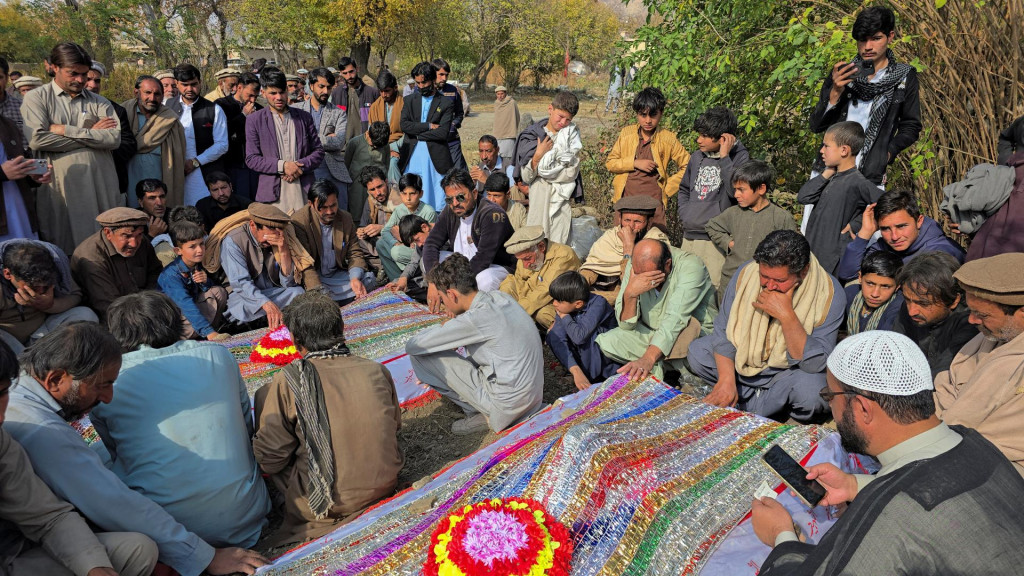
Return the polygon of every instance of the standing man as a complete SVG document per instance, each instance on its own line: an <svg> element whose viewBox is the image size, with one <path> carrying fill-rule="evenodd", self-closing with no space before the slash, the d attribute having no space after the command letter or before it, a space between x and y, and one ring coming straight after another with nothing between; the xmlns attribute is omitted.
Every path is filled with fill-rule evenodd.
<svg viewBox="0 0 1024 576"><path fill-rule="evenodd" d="M201 80L199 69L190 64L180 64L174 70L174 76L180 96L167 105L179 115L186 136L185 183L185 204L192 206L200 199L208 195L208 190L204 181L204 173L224 170L220 159L229 149L226 117L222 109L212 102L200 96L199 92Z"/></svg>
<svg viewBox="0 0 1024 576"><path fill-rule="evenodd" d="M437 96L435 83L437 70L431 62L421 62L414 67L411 74L419 91L405 97L401 117L401 129L405 136L401 151L399 166L403 173L413 173L419 175L423 181L424 201L438 209L444 209L444 192L441 184L443 176L452 169L453 164L447 140L454 113L454 105L450 99Z"/></svg>
<svg viewBox="0 0 1024 576"><path fill-rule="evenodd" d="M313 117L303 110L289 108L285 76L278 68L266 67L261 74L261 84L269 107L254 113L246 123L246 165L259 175L255 201L271 204L286 214L297 212L305 205L305 195L314 180L314 173L323 161L324 153Z"/></svg>
<svg viewBox="0 0 1024 576"><path fill-rule="evenodd" d="M126 109L121 105L111 101L111 105L114 109L120 125L121 135L121 141L119 147L112 152L118 179L120 194L125 195L128 191L128 182L127 165L136 153L136 144L133 130L129 124ZM93 60L88 74L85 89L100 96L103 77L106 76L106 70L103 64Z"/></svg>
<svg viewBox="0 0 1024 576"><path fill-rule="evenodd" d="M235 93L241 75L241 71L231 68L226 68L220 70L215 73L215 78L217 81L217 87L205 95L204 98L212 102L214 102L219 99L231 96Z"/></svg>
<svg viewBox="0 0 1024 576"><path fill-rule="evenodd" d="M215 102L224 112L227 119L229 142L228 152L223 156L222 160L234 186L234 191L247 205L255 195L257 184L257 175L245 165L245 129L247 118L253 113L263 108L257 101L261 90L259 78L253 73L241 74L234 95L219 99Z"/></svg>
<svg viewBox="0 0 1024 576"><path fill-rule="evenodd" d="M10 120L16 124L19 130L23 130L24 124L20 110L22 103L21 97L13 90L9 90L7 84L14 81L8 75L10 71L8 62L5 58L0 58L0 115Z"/></svg>
<svg viewBox="0 0 1024 576"><path fill-rule="evenodd" d="M454 167L464 170L468 168L461 146L461 139L458 131L465 116L461 92L458 87L446 81L451 72L450 65L443 58L437 58L432 62L437 70L436 77L436 88L438 95L446 97L452 100L454 113L452 122L447 139Z"/></svg>
<svg viewBox="0 0 1024 576"><path fill-rule="evenodd" d="M288 101L289 105L297 104L305 100L304 87L304 82L296 74L286 74L286 81L288 96Z"/></svg>
<svg viewBox="0 0 1024 576"><path fill-rule="evenodd" d="M314 170L314 178L330 180L338 192L339 209L348 211L348 189L352 179L344 160L345 156L347 124L347 115L329 102L330 93L335 84L335 77L327 68L320 67L308 72L308 84L311 94L310 98L293 106L296 110L301 110L310 114L317 129L324 152L324 162Z"/></svg>
<svg viewBox="0 0 1024 576"><path fill-rule="evenodd" d="M338 65L339 73L344 82L340 82L331 94L330 101L348 115L346 129L344 134L346 142L367 130L369 125L369 109L373 102L379 98L380 93L375 87L365 84L360 77L358 67L355 61L349 57L342 57Z"/></svg>
<svg viewBox="0 0 1024 576"><path fill-rule="evenodd" d="M872 6L861 11L853 24L852 35L856 41L858 54L852 62L839 62L834 65L830 76L825 79L818 102L810 117L810 126L815 133L821 133L837 122L854 121L863 126L866 136L864 145L857 159L857 165L863 175L873 183L884 187L887 167L901 152L916 142L922 127L918 92L919 84L916 71L909 63L897 62L889 46L895 37L895 15L891 9L883 6ZM813 168L818 171L825 170L820 154ZM858 71L866 69L873 72L866 76Z"/></svg>
<svg viewBox="0 0 1024 576"><path fill-rule="evenodd" d="M377 85L381 95L371 106L369 114L369 122L383 122L389 125L390 132L389 138L390 158L387 173L389 187L393 189L398 188L398 183L401 178L402 174L398 167L400 154L400 150L404 135L401 129L401 113L405 98L398 98L397 80L394 75L385 70L378 76Z"/></svg>
<svg viewBox="0 0 1024 576"><path fill-rule="evenodd" d="M98 230L95 218L102 212L123 204L112 153L120 146L121 132L115 111L108 100L85 89L85 83L93 60L80 45L68 42L54 46L49 58L56 71L53 82L32 92L26 97L21 110L30 149L53 164L52 183L42 185L37 191L37 207L40 223L40 238L58 246L67 253L72 253L76 246Z"/></svg>
<svg viewBox="0 0 1024 576"><path fill-rule="evenodd" d="M498 143L498 153L503 165L512 166L516 139L520 122L520 115L517 103L508 93L505 86L498 85L495 89L494 122L492 132Z"/></svg>
<svg viewBox="0 0 1024 576"><path fill-rule="evenodd" d="M166 69L155 72L154 76L160 81L163 88L163 93L162 104L168 105L179 96L174 76L173 70L169 69Z"/></svg>
<svg viewBox="0 0 1024 576"><path fill-rule="evenodd" d="M138 182L145 179L158 179L167 186L167 201L170 206L184 205L185 131L174 112L161 104L162 86L156 78L151 76L141 76L135 84L136 97L123 103L128 115L128 122L137 147L137 153L128 163L128 182L133 192ZM130 206L138 208L138 201L134 194L128 194Z"/></svg>

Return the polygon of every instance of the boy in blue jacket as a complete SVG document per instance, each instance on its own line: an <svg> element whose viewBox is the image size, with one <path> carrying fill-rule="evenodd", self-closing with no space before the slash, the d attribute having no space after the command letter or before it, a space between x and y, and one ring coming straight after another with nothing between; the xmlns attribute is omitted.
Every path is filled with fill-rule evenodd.
<svg viewBox="0 0 1024 576"><path fill-rule="evenodd" d="M189 338L201 337L211 341L224 340L228 335L217 332L215 328L221 326L224 322L223 314L226 309L227 293L225 289L214 282L202 267L204 250L205 230L200 226L190 221L183 220L170 223L170 232L176 257L161 273L158 279L159 288L175 302L185 317L185 336Z"/></svg>
<svg viewBox="0 0 1024 576"><path fill-rule="evenodd" d="M556 318L546 337L546 341L556 357L570 372L578 389L583 390L589 387L592 382L600 382L614 375L621 366L604 356L595 341L596 336L617 326L613 308L604 297L591 293L591 287L582 275L574 271L567 271L555 278L548 287L556 313Z"/></svg>

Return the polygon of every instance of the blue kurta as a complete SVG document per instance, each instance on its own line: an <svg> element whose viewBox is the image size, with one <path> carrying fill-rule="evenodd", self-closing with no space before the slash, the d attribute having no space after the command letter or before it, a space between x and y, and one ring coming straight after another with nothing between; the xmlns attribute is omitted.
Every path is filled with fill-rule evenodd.
<svg viewBox="0 0 1024 576"><path fill-rule="evenodd" d="M424 196L421 201L427 203L441 211L445 205L444 201L445 197L444 192L440 185L443 175L437 172L431 159L426 141L418 141L406 168L406 173L413 173L419 175L423 181ZM431 109L433 97L422 97L420 122L427 122Z"/></svg>

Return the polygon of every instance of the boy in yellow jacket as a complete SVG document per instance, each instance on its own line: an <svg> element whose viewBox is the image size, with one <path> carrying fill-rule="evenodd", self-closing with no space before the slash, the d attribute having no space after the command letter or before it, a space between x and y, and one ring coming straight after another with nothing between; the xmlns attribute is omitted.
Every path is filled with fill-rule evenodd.
<svg viewBox="0 0 1024 576"><path fill-rule="evenodd" d="M690 155L680 143L673 132L659 127L666 104L666 98L658 88L648 87L639 92L633 99L632 108L637 115L638 123L623 128L606 161L606 168L615 175L613 182L614 194L611 201L615 202L624 196L646 195L657 199L661 204L653 219L653 224L664 230L666 226L664 209L669 196L676 194ZM672 175L668 174L669 160L675 160L676 170Z"/></svg>

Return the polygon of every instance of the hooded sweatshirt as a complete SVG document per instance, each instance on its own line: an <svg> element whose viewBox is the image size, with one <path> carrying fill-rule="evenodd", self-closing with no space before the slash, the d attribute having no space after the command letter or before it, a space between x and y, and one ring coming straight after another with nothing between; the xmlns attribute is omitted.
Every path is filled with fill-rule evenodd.
<svg viewBox="0 0 1024 576"><path fill-rule="evenodd" d="M690 240L711 240L705 230L705 226L709 220L719 215L726 209L735 204L734 193L731 181L733 170L749 160L749 152L738 139L726 158L713 158L700 151L692 154L679 188L678 203L679 220L684 229L684 238Z"/></svg>
<svg viewBox="0 0 1024 576"><path fill-rule="evenodd" d="M907 250L900 252L893 250L886 242L879 240L869 246L869 241L857 237L848 244L838 266L837 276L842 283L850 282L857 277L862 259L868 254L878 250L883 250L899 255L905 263L920 253L935 251L945 252L955 257L959 262L963 263L965 254L961 247L945 235L937 222L929 217L925 217L917 239L910 246Z"/></svg>

